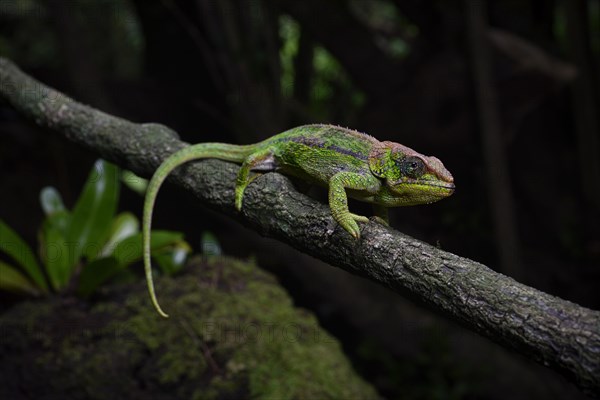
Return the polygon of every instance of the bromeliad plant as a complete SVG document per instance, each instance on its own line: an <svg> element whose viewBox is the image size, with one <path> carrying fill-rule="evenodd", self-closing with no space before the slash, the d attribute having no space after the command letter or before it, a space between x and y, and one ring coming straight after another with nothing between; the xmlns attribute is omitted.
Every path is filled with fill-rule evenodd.
<svg viewBox="0 0 600 400"><path fill-rule="evenodd" d="M41 206L46 216L39 230L39 261L25 241L0 219L0 251L10 257L16 266L0 260L0 289L38 295L74 289L80 296L88 296L103 283L114 277L142 258L142 238L137 217L127 211L116 215L120 186L120 168L102 160L97 160L72 211L66 209L57 190L52 187L43 188L40 194ZM180 232L156 231L151 232L151 254L164 274L172 274L181 269L187 255L191 250Z"/></svg>

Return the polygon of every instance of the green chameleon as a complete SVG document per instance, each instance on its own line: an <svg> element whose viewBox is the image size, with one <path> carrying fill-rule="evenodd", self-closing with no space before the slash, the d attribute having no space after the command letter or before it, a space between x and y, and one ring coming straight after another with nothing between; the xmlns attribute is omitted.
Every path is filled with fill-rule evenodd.
<svg viewBox="0 0 600 400"><path fill-rule="evenodd" d="M250 172L276 171L299 178L309 183L328 187L330 210L335 221L357 240L361 236L357 222L368 222L369 218L348 212L348 196L374 205L375 220L388 225L388 207L407 206L434 202L451 195L455 188L452 176L439 159L423 155L403 145L389 141L381 142L371 136L352 130L330 125L307 125L291 129L253 145L237 145L218 143L202 143L189 146L171 155L159 167L149 183L144 203L143 224L144 263L148 289L153 305L161 316L168 317L162 310L156 299L152 275L150 256L150 236L152 213L157 194L162 183L175 168L189 161L206 158L213 158L240 163L241 167L237 177L235 191L235 208L241 211L244 191L255 175Z"/></svg>

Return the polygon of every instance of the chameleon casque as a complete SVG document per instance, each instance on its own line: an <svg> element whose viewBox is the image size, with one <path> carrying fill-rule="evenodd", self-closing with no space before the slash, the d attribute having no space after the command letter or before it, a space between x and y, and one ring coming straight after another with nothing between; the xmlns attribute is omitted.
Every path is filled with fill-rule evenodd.
<svg viewBox="0 0 600 400"><path fill-rule="evenodd" d="M238 211L242 208L244 191L256 174L261 172L274 171L299 178L309 183L328 187L330 210L335 221L356 239L360 239L360 230L357 222L368 222L369 218L351 213L348 208L348 197L373 204L376 220L386 224L388 220L387 211L389 207L408 206L435 202L451 195L455 188L452 176L439 159L423 155L403 145L387 141L381 142L371 136L353 130L331 125L306 125L292 129L255 144L247 145L236 145L220 143L202 143L189 146L171 155L158 168L149 183L144 203L143 226L144 264L149 293L154 307L161 316L168 317L161 308L156 298L152 276L150 249L150 234L153 209L157 194L162 183L173 170L184 163L197 159L212 158L241 163L235 186L235 206Z"/></svg>

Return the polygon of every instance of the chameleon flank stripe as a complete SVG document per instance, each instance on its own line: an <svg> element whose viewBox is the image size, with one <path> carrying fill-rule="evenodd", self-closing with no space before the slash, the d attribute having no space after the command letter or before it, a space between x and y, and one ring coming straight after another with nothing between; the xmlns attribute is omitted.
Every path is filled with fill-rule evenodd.
<svg viewBox="0 0 600 400"><path fill-rule="evenodd" d="M168 316L160 307L155 296L150 257L150 235L152 214L156 197L164 180L177 167L192 160L213 158L240 163L241 167L236 180L235 197L235 208L241 211L244 191L256 173L274 171L300 178L308 182L326 187L329 191L329 205L334 220L354 238L360 239L360 229L357 222L369 222L367 217L350 213L348 206L348 196L374 205L376 220L387 225L387 208L431 203L449 196L454 192L453 178L438 158L425 156L403 145L389 141L381 142L371 136L352 130L336 126L315 124L297 127L252 145L237 145L217 143L202 143L187 147L171 155L159 167L149 183L144 204L143 225L144 264L149 293L155 309L164 317Z"/></svg>

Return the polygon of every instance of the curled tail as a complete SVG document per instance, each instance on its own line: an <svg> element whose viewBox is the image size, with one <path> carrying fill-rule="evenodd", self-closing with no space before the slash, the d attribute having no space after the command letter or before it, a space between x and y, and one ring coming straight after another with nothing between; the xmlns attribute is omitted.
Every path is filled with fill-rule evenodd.
<svg viewBox="0 0 600 400"><path fill-rule="evenodd" d="M143 235L143 256L144 266L148 289L153 305L157 312L163 317L167 318L168 316L161 308L156 298L152 274L150 244L151 221L155 200L162 184L170 173L179 166L190 161L205 158L213 158L240 163L248 156L255 151L256 145L249 145L243 146L219 143L202 143L190 146L178 151L167 158L158 168L151 179L147 189L144 204L142 237Z"/></svg>

